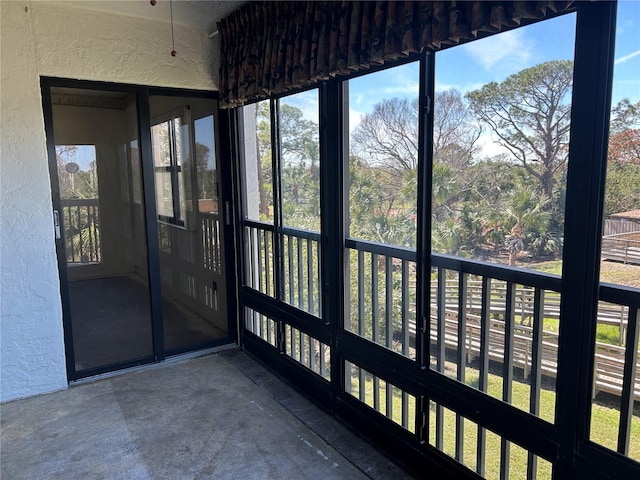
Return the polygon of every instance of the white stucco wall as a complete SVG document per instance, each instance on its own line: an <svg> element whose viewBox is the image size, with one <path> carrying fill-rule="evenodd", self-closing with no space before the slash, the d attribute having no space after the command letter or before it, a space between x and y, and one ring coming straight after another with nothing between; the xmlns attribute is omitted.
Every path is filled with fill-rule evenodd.
<svg viewBox="0 0 640 480"><path fill-rule="evenodd" d="M217 58L215 46L203 32L177 25L175 30L177 57L171 57L170 26L165 23L75 9L53 3L0 0L0 316L0 402L65 388L67 384L66 376L61 307L51 208L51 197L39 80L40 75L148 85L206 89L215 89L217 80Z"/></svg>

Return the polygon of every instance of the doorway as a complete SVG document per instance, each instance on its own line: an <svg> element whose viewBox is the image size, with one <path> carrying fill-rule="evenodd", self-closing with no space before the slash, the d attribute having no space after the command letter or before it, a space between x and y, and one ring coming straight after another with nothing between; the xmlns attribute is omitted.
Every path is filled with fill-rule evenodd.
<svg viewBox="0 0 640 480"><path fill-rule="evenodd" d="M63 307L68 376L71 380L140 364L163 360L166 356L229 343L229 319L227 315L224 234L225 226L220 217L220 170L217 166L217 103L215 99L196 96L166 95L148 95L148 90L136 87L88 84L43 78L43 99L47 135L55 228Z"/></svg>

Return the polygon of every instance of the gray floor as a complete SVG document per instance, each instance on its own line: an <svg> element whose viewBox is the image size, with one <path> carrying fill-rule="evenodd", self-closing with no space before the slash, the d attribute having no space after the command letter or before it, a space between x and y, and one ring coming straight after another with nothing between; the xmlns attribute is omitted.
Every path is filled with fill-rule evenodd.
<svg viewBox="0 0 640 480"><path fill-rule="evenodd" d="M4 479L346 479L354 480L365 478L400 480L409 476L368 444L291 389L244 353L233 350L200 358L158 366L72 387L64 391L13 402L1 406L1 437L0 476Z"/></svg>
<svg viewBox="0 0 640 480"><path fill-rule="evenodd" d="M150 310L148 286L139 279L125 275L119 276L80 280L69 282L69 294L74 343L76 371L101 367L153 356L152 327ZM226 337L227 333L217 328L187 306L169 298L164 291L163 296L163 317L165 350L180 350L208 343Z"/></svg>

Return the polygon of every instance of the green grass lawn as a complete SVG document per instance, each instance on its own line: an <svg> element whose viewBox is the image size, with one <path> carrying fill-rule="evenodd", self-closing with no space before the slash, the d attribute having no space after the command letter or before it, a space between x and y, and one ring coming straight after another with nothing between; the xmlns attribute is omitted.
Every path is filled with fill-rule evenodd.
<svg viewBox="0 0 640 480"><path fill-rule="evenodd" d="M619 411L609 406L594 403L592 411L591 439L595 442L611 449L616 449L619 421ZM501 456L501 438L493 432L486 431L485 459L486 465L485 478L498 479L500 474ZM478 425L466 418L463 422L464 427L463 454L462 463L474 471L476 466ZM456 414L452 411L443 408L443 439L442 450L455 458L456 428ZM510 444L510 479L517 480L526 478L528 452L515 444ZM525 411L529 411L530 385L515 380L512 385L512 405ZM632 419L629 457L640 461L640 408L636 408ZM543 389L540 392L540 418L553 423L555 412L555 392ZM390 418L398 424L402 425L402 403L400 391L394 387ZM488 394L496 398L502 399L502 377L490 374L488 378ZM541 458L537 458L537 479L551 479L551 463ZM435 447L436 417L437 406L432 402L430 408L429 443ZM362 401L373 408L373 379L366 377L365 397ZM466 367L466 383L475 388L478 383L478 371L472 368ZM415 399L411 396L407 405L411 416L406 427L409 431L414 431L413 413L415 409ZM380 412L386 415L385 393L386 389L384 382L380 380ZM358 398L358 376L351 378L351 393Z"/></svg>
<svg viewBox="0 0 640 480"><path fill-rule="evenodd" d="M640 288L640 266L634 265L627 265L614 262L602 261L600 276L602 282L610 283ZM607 325L599 324L597 327L597 341L613 345L620 345L620 333L619 328L614 325ZM562 262L559 260L535 263L524 263L522 267L548 273L561 275ZM558 319L545 319L544 330L549 331L558 332Z"/></svg>
<svg viewBox="0 0 640 480"><path fill-rule="evenodd" d="M602 282L628 286L633 287L640 288L640 266L636 265L626 264L608 261L602 261L600 268L600 278ZM517 266L538 271L560 275L562 267L562 260L533 263L522 263Z"/></svg>

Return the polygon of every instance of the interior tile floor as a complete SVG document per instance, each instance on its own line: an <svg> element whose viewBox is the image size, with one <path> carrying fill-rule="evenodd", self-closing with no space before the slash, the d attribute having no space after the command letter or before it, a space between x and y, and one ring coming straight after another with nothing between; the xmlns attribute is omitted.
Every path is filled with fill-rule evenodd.
<svg viewBox="0 0 640 480"><path fill-rule="evenodd" d="M242 351L229 350L203 357L144 367L126 373L72 386L62 391L7 403L1 406L0 477L8 479L279 479L402 479L411 477L370 445L296 392Z"/></svg>

